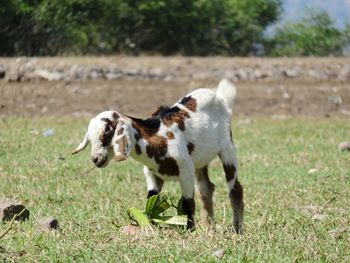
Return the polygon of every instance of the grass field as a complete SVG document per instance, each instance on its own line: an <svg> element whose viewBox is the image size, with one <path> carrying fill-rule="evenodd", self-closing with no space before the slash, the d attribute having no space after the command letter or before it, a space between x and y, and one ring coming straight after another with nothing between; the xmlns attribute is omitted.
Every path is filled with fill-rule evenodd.
<svg viewBox="0 0 350 263"><path fill-rule="evenodd" d="M126 214L128 207L144 208L146 197L146 186L142 173L142 166L131 159L122 163L113 163L103 170L95 169L87 175L83 174L92 167L88 150L77 156L71 156L70 152L80 141L87 125L87 120L63 118L11 118L0 120L0 198L6 197L22 200L31 211L30 221L15 224L13 228L0 242L0 261L41 262L208 262L219 261L212 253L223 248L224 254L220 261L227 262L249 262L253 261L276 262L312 261L325 262L350 262L350 153L339 153L337 146L340 141L349 140L350 123L348 119L311 119L296 118L281 120L265 118L254 119L251 125L242 125L236 120L232 127L240 161L239 176L245 191L245 233L242 237L227 231L232 218L223 172L218 160L214 160L210 168L211 177L216 185L216 191L214 196L216 227L215 231L209 232L199 227L192 234L177 228L157 228L152 232L131 236L121 233L120 226L131 223ZM62 229L49 233L40 233L34 228L37 219L51 215L57 217ZM179 185L168 182L164 190L174 199L180 197ZM55 133L47 138L41 134L49 128L54 128ZM0 233L8 226L0 223ZM197 218L199 219L199 202L197 202ZM312 210L306 215L306 209Z"/></svg>

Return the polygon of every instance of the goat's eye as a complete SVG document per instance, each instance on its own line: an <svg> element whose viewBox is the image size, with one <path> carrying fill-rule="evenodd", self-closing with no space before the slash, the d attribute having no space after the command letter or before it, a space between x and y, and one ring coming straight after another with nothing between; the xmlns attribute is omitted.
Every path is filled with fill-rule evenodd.
<svg viewBox="0 0 350 263"><path fill-rule="evenodd" d="M108 125L108 127L107 125L101 139L102 143L102 146L108 146L110 144L114 134L114 129Z"/></svg>
<svg viewBox="0 0 350 263"><path fill-rule="evenodd" d="M105 133L109 133L113 131L113 130L108 124L105 129Z"/></svg>

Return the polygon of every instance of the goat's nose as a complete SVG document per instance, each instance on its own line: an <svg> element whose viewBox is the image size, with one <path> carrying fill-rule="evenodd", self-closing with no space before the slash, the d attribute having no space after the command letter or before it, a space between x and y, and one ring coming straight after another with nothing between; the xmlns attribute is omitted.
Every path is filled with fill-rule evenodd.
<svg viewBox="0 0 350 263"><path fill-rule="evenodd" d="M98 161L98 157L91 157L94 164L95 162L95 165Z"/></svg>

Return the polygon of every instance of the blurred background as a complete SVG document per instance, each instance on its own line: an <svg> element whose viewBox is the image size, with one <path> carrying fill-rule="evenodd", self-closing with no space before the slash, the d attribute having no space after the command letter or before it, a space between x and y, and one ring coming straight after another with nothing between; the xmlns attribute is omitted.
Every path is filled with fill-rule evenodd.
<svg viewBox="0 0 350 263"><path fill-rule="evenodd" d="M28 56L104 54L113 54L120 53L137 55L142 54L183 55L278 56L338 56L346 54L350 35L349 17L350 11L350 0L336 0L332 1L320 0L252 0L248 1L238 0L195 0L191 1L183 0L174 1L168 0L68 0L57 1L43 0L30 1L20 0L3 1L0 11L0 56Z"/></svg>
<svg viewBox="0 0 350 263"><path fill-rule="evenodd" d="M20 0L3 1L0 11L0 73L1 83L0 116L17 115L60 115L89 116L105 109L114 108L126 113L145 115L159 104L171 104L190 90L204 86L214 87L221 78L226 77L234 80L238 87L237 114L250 115L305 115L330 116L334 115L350 116L349 99L350 61L350 0L344 0L219 0L177 0L63 0L59 1L39 0L30 1Z"/></svg>

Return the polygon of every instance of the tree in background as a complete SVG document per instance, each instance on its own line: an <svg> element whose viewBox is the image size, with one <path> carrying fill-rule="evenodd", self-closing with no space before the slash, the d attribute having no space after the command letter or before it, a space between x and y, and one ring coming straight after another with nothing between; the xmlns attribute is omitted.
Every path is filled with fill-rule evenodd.
<svg viewBox="0 0 350 263"><path fill-rule="evenodd" d="M151 53L197 55L238 55L242 56L254 54L256 45L263 42L263 33L268 25L276 21L281 11L281 0L179 0L175 1L171 0L63 0L59 1L45 0L6 0L0 8L0 55L51 55L74 54L105 54L122 52L138 54L144 52Z"/></svg>
<svg viewBox="0 0 350 263"><path fill-rule="evenodd" d="M350 25L347 25L345 29L341 30L336 27L335 23L326 11L311 11L308 16L297 22L291 23L287 23L278 29L273 37L266 42L267 55L278 56L327 56L331 55L336 56L341 56L348 45L350 45Z"/></svg>
<svg viewBox="0 0 350 263"><path fill-rule="evenodd" d="M118 20L118 35L123 36L118 43L117 50L127 50L131 48L139 52L148 51L169 54L179 53L189 55L208 55L217 54L240 55L244 56L254 52L254 45L261 42L264 30L270 24L276 21L281 10L281 2L277 0L196 0L192 1L184 0L166 0L162 1L156 0L142 1L124 0L124 5L120 6L119 14L124 14Z"/></svg>
<svg viewBox="0 0 350 263"><path fill-rule="evenodd" d="M109 30L103 30L108 27L108 19L112 15L114 4L118 1L78 0L63 0L59 1L43 0L9 0L4 2L0 9L0 55L25 55L29 56L36 55L84 54L89 53L95 54L108 50L99 47L104 44L103 40L110 41L109 39L103 39L105 33L108 34Z"/></svg>

